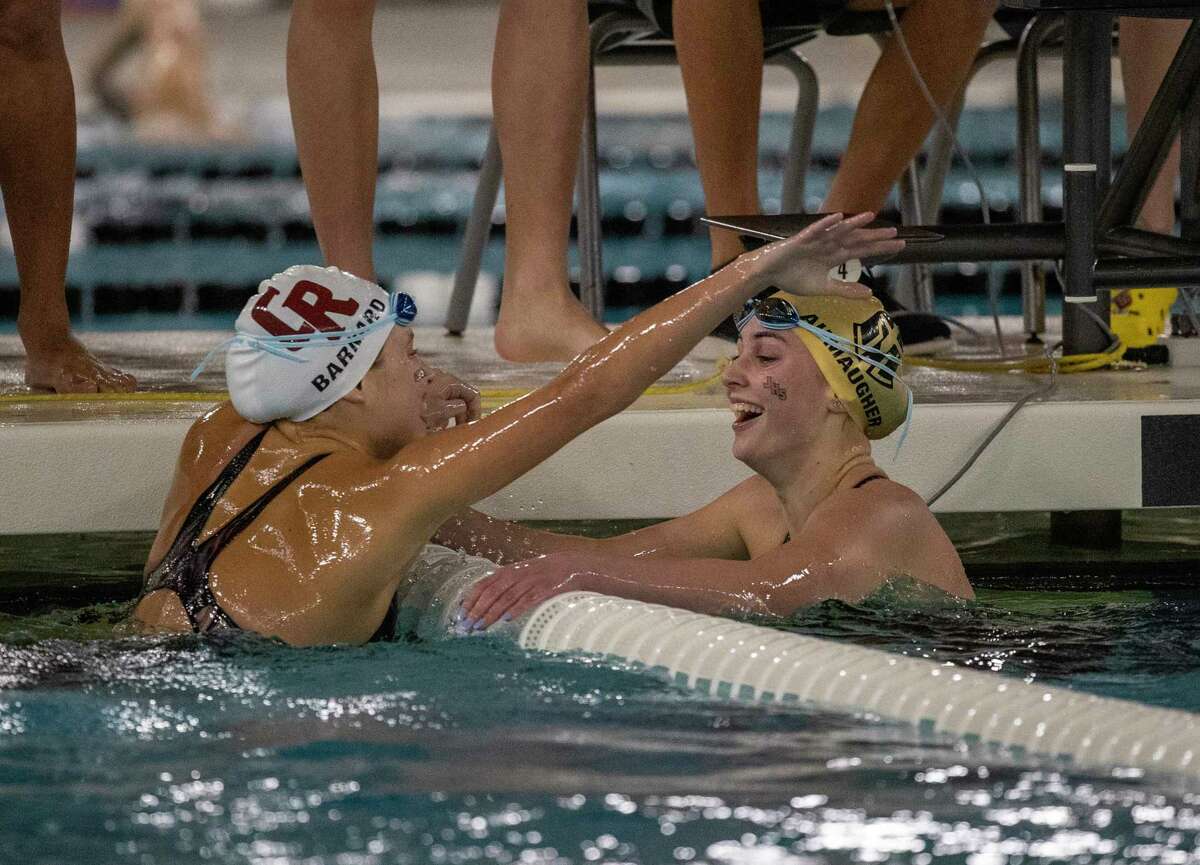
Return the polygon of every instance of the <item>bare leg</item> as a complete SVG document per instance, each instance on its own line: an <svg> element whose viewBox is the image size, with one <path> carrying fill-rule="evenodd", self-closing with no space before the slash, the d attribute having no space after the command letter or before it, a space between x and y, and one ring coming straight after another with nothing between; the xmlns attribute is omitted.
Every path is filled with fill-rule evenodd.
<svg viewBox="0 0 1200 865"><path fill-rule="evenodd" d="M1140 127L1156 92L1178 48L1189 22L1176 20L1123 17L1120 23L1120 53L1126 100L1126 124L1130 140ZM1138 288L1111 292L1111 328L1132 350L1155 344L1168 323L1171 306L1178 296L1176 287L1154 289ZM1173 234L1175 225L1175 186L1180 164L1180 145L1177 139L1146 197L1138 221L1143 228L1166 234Z"/></svg>
<svg viewBox="0 0 1200 865"><path fill-rule="evenodd" d="M1186 32L1189 22L1184 20L1136 18L1123 17L1120 23L1120 53L1126 100L1126 124L1130 140L1134 136L1147 112L1155 94ZM1175 225L1175 185L1180 165L1180 144L1176 141L1145 201L1140 216L1140 224L1146 229L1163 233L1172 233Z"/></svg>
<svg viewBox="0 0 1200 865"><path fill-rule="evenodd" d="M873 70L858 105L850 141L826 199L825 211L857 212L882 208L894 183L921 146L933 123L933 117L894 36L887 44ZM936 101L944 107L954 98L964 84L986 28L997 5L997 0L912 0L902 18L902 29L914 60Z"/></svg>
<svg viewBox="0 0 1200 865"><path fill-rule="evenodd" d="M0 0L0 141L0 181L21 284L18 330L26 350L25 380L28 385L62 392L131 391L136 384L133 378L110 368L91 355L71 334L64 287L72 220L75 158L75 119L73 85L60 31L61 4L52 0Z"/></svg>
<svg viewBox="0 0 1200 865"><path fill-rule="evenodd" d="M757 213L760 207L757 184L759 115L761 96L763 43L759 3L746 0L707 0L700 10L678 0L673 5L674 34L684 83L707 211L711 213ZM744 251L736 232L714 229L710 231L713 267L726 263Z"/></svg>
<svg viewBox="0 0 1200 865"><path fill-rule="evenodd" d="M495 47L492 81L495 124L503 156L506 212L506 252L502 301L495 336L496 349L503 358L516 361L568 360L607 334L570 292L566 267L572 195L586 98L588 34L585 3L580 0L505 0L501 7Z"/></svg>
<svg viewBox="0 0 1200 865"><path fill-rule="evenodd" d="M374 202L378 165L378 88L371 37L375 2L371 0L296 0L292 9L287 48L287 73L288 93L299 158L317 237L326 262L366 279L376 279L373 261Z"/></svg>

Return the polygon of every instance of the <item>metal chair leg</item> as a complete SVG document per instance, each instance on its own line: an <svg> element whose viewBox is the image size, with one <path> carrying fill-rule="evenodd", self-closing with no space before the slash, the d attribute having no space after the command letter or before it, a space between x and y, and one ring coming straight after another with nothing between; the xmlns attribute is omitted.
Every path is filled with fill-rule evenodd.
<svg viewBox="0 0 1200 865"><path fill-rule="evenodd" d="M902 269L895 294L898 300L912 309L924 312L932 312L934 305L932 279L929 267L923 264L911 264ZM901 222L906 225L920 225L925 223L921 189L920 173L917 162L912 160L899 181Z"/></svg>
<svg viewBox="0 0 1200 865"><path fill-rule="evenodd" d="M580 294L583 305L597 321L603 321L605 279L602 256L602 205L599 191L596 105L595 92L595 70L598 54L615 40L632 33L655 30L655 25L643 16L616 11L602 15L591 24L590 35L588 92L577 185L578 192L576 213L578 250L580 262Z"/></svg>
<svg viewBox="0 0 1200 865"><path fill-rule="evenodd" d="M920 189L920 196L923 207L923 216L932 223L940 222L939 216L944 195L944 186L953 162L954 152L954 139L939 123L935 125ZM952 104L946 116L950 129L958 130L965 102L966 92L970 82L970 76L967 83Z"/></svg>
<svg viewBox="0 0 1200 865"><path fill-rule="evenodd" d="M811 158L812 144L819 106L819 84L815 71L805 58L792 48L770 57L767 62L784 67L792 73L797 83L798 91L782 185L781 210L785 213L801 213L805 211L805 188L806 174Z"/></svg>
<svg viewBox="0 0 1200 865"><path fill-rule="evenodd" d="M1053 15L1038 15L1021 34L1017 58L1017 98L1019 203L1020 219L1025 222L1042 221L1040 119L1038 73L1038 57L1045 41L1061 32L1062 17ZM1040 335L1045 332L1045 318L1046 276L1044 266L1038 262L1022 262L1020 266L1023 324L1029 342L1040 342Z"/></svg>
<svg viewBox="0 0 1200 865"><path fill-rule="evenodd" d="M589 64L589 79L587 101L578 175L578 204L576 212L578 250L580 265L580 300L596 321L603 321L605 281L602 254L602 204L600 199L597 142L597 123L595 99L595 68L594 61Z"/></svg>
<svg viewBox="0 0 1200 865"><path fill-rule="evenodd" d="M465 331L476 284L480 273L482 257L488 242L491 226L491 218L497 199L502 176L502 158L494 125L490 132L470 215L466 228L459 267L456 273L445 325L450 335L460 335Z"/></svg>
<svg viewBox="0 0 1200 865"><path fill-rule="evenodd" d="M940 124L936 124L926 164L921 192L925 217L933 222L940 222L940 210L943 199L944 186L955 155L954 140ZM978 74L994 62L1015 59L1017 51L1016 40L1005 38L984 45L976 57L962 89L957 98L951 105L946 118L951 131L959 128L965 103L967 90Z"/></svg>
<svg viewBox="0 0 1200 865"><path fill-rule="evenodd" d="M1189 102L1181 120L1181 195L1180 206L1181 236L1187 240L1200 240L1200 90L1197 91Z"/></svg>
<svg viewBox="0 0 1200 865"><path fill-rule="evenodd" d="M914 264L902 267L895 294L899 301L910 308L925 311L932 311L932 285L926 265ZM920 175L917 162L914 158L899 179L899 189L901 220L904 225L919 225L923 223ZM887 37L883 34L875 34L873 38L881 52L885 46Z"/></svg>

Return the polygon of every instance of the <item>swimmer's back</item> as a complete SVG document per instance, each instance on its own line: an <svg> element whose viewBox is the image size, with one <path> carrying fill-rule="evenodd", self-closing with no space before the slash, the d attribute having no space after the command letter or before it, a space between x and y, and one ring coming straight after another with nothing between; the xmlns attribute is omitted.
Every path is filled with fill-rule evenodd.
<svg viewBox="0 0 1200 865"><path fill-rule="evenodd" d="M389 612L398 575L423 544L423 539L409 550L393 535L384 546L357 513L354 478L369 475L368 456L340 451L317 461L287 485L237 537L221 550L211 565L209 585L218 604L238 627L298 644L368 641ZM197 421L187 435L146 570L156 569L173 543L194 503L246 443L266 429L261 445L214 506L196 541L202 543L257 501L278 482L321 450L299 448L278 430L245 422L227 403ZM193 629L181 601L166 589L147 594L134 615L152 630L185 631Z"/></svg>
<svg viewBox="0 0 1200 865"><path fill-rule="evenodd" d="M215 479L234 456L258 433L262 431L263 425L253 424L241 418L228 402L224 402L195 421L189 429L182 444L171 486L160 517L160 525L148 556L145 573L157 566L171 545L197 496Z"/></svg>

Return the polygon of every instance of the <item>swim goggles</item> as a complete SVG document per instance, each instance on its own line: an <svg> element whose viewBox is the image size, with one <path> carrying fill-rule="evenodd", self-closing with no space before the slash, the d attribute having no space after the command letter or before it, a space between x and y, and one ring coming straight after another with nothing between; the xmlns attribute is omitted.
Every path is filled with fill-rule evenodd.
<svg viewBox="0 0 1200 865"><path fill-rule="evenodd" d="M193 371L189 380L194 381L217 354L236 344L241 344L296 363L307 363L309 358L301 356L297 350L312 346L327 347L357 342L370 333L385 327L406 326L416 319L417 309L415 302L411 296L403 292L394 292L389 295L388 312L377 319L357 326L331 331L316 331L311 333L279 335L238 333L215 346L204 357Z"/></svg>
<svg viewBox="0 0 1200 865"><path fill-rule="evenodd" d="M763 325L769 329L793 329L801 326L802 321L795 307L784 298L775 297L753 298L745 302L741 315L735 316L735 326L739 334L752 318L757 317Z"/></svg>
<svg viewBox="0 0 1200 865"><path fill-rule="evenodd" d="M774 296L765 298L748 300L744 306L741 314L735 317L735 326L739 334L752 318L757 318L767 329L776 330L804 329L825 343L853 355L869 365L891 375L901 362L901 358L877 348L862 345L828 330L818 327L803 319L793 305L784 298ZM890 368L885 365L886 361L894 365Z"/></svg>
<svg viewBox="0 0 1200 865"><path fill-rule="evenodd" d="M752 318L756 318L769 330L804 329L827 345L843 352L891 377L900 378L896 373L901 363L901 357L870 346L865 346L804 320L790 302L777 296L763 298L752 298L746 302L740 315L734 316L734 323L739 334ZM905 421L897 445L897 454L907 437L912 413L913 397L910 387L908 391Z"/></svg>

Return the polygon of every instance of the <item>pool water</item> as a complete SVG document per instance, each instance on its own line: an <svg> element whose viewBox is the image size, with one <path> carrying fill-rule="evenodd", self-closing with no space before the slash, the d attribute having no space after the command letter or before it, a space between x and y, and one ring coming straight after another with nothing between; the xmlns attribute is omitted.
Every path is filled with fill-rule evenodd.
<svg viewBox="0 0 1200 865"><path fill-rule="evenodd" d="M117 598L144 556L145 535L4 544L0 614L0 863L253 863L682 862L789 863L822 862L1200 862L1200 785L1121 770L1089 774L1049 761L966 747L904 726L793 707L763 706L705 699L651 676L590 658L534 655L491 637L295 650L265 639L130 638L118 632L129 603L97 602L83 587L100 584ZM976 603L913 601L888 590L860 605L826 603L773 626L1101 694L1200 711L1200 599L1194 591L1139 588L1105 592L1078 590L983 588ZM56 599L12 587L48 584L51 570L70 591Z"/></svg>

